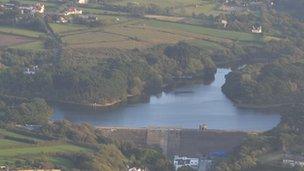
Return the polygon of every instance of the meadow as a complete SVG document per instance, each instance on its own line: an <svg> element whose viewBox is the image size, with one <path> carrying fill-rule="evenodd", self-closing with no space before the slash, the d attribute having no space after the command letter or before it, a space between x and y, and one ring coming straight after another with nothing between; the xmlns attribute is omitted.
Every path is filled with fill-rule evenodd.
<svg viewBox="0 0 304 171"><path fill-rule="evenodd" d="M259 35L249 33L232 31L211 28L183 23L175 22L163 21L156 19L145 19L127 18L127 17L123 19L125 20L95 28L91 28L81 29L81 27L69 25L62 26L53 29L62 36L62 39L66 46L66 48L120 48L124 49L139 48L145 48L160 44L172 44L181 41L189 42L201 47L212 48L220 48L222 43L241 42L252 42L254 43L263 41ZM105 18L109 19L112 16L108 15L105 17L102 15L98 17L102 20ZM52 24L51 27L57 26L56 24Z"/></svg>
<svg viewBox="0 0 304 171"><path fill-rule="evenodd" d="M41 153L42 154L52 155L60 153L83 153L91 151L91 149L71 144L64 142L51 141L27 135L23 135L15 132L3 129L0 129L0 164L5 164L8 162L13 162L19 159L23 159L29 156L32 158L38 157ZM37 142L37 145L26 141L31 140ZM57 156L53 156L54 160Z"/></svg>

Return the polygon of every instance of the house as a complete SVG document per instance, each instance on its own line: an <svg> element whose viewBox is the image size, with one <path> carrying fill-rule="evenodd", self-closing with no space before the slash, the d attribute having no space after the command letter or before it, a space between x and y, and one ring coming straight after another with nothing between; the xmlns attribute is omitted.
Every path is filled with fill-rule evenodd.
<svg viewBox="0 0 304 171"><path fill-rule="evenodd" d="M78 10L78 9L74 7L71 7L67 9L64 13L65 16L72 15L81 15L82 14L82 10Z"/></svg>
<svg viewBox="0 0 304 171"><path fill-rule="evenodd" d="M38 130L43 126L39 125L25 124L24 128L30 131L33 131Z"/></svg>
<svg viewBox="0 0 304 171"><path fill-rule="evenodd" d="M199 159L197 158L195 158L181 157L177 155L175 156L174 157L174 161L173 163L175 167L175 170L177 170L181 167L186 166L188 166L194 169L198 169L199 167Z"/></svg>
<svg viewBox="0 0 304 171"><path fill-rule="evenodd" d="M81 4L86 4L90 1L88 0L78 0L78 3Z"/></svg>
<svg viewBox="0 0 304 171"><path fill-rule="evenodd" d="M57 20L56 19L56 23L67 23L69 21L63 16L59 16Z"/></svg>
<svg viewBox="0 0 304 171"><path fill-rule="evenodd" d="M5 165L1 165L0 168L0 170L4 170L3 171L7 170L7 167Z"/></svg>
<svg viewBox="0 0 304 171"><path fill-rule="evenodd" d="M44 4L38 3L37 3L33 6L20 6L19 9L22 15L23 14L33 14L38 13L43 14L45 10L45 8Z"/></svg>
<svg viewBox="0 0 304 171"><path fill-rule="evenodd" d="M43 14L45 11L45 5L40 3L36 3L33 7L34 13L38 13Z"/></svg>
<svg viewBox="0 0 304 171"><path fill-rule="evenodd" d="M27 75L33 75L37 73L35 72L39 70L39 69L37 65L35 66L34 66L30 68L26 68L24 72L23 73Z"/></svg>
<svg viewBox="0 0 304 171"><path fill-rule="evenodd" d="M261 34L262 32L262 26L254 26L256 25L252 26L252 31L251 29L252 33L254 33Z"/></svg>
<svg viewBox="0 0 304 171"><path fill-rule="evenodd" d="M33 7L31 6L20 6L19 9L22 15L23 14L33 14Z"/></svg>
<svg viewBox="0 0 304 171"><path fill-rule="evenodd" d="M304 156L294 155L284 155L283 160L282 159L283 164L291 167L304 167Z"/></svg>
<svg viewBox="0 0 304 171"><path fill-rule="evenodd" d="M224 26L224 28L226 28L228 24L228 21L227 20L223 20L222 18L221 22Z"/></svg>
<svg viewBox="0 0 304 171"><path fill-rule="evenodd" d="M208 127L207 124L201 124L203 125L199 125L199 130L203 131L207 130Z"/></svg>
<svg viewBox="0 0 304 171"><path fill-rule="evenodd" d="M146 170L142 168L132 167L133 168L129 168L128 171L146 171Z"/></svg>

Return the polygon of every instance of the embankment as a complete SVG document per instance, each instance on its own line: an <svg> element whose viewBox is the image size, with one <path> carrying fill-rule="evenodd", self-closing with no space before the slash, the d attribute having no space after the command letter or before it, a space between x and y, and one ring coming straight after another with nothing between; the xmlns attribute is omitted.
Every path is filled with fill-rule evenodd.
<svg viewBox="0 0 304 171"><path fill-rule="evenodd" d="M246 132L232 131L207 130L191 129L167 128L132 128L110 127L100 127L98 128L104 136L117 141L124 141L128 142L133 143L140 146L150 146L157 147L162 149L164 154L168 156L179 155L196 156L200 157L206 155L211 152L220 151L224 151L229 152L235 147L239 145L243 139L251 133Z"/></svg>

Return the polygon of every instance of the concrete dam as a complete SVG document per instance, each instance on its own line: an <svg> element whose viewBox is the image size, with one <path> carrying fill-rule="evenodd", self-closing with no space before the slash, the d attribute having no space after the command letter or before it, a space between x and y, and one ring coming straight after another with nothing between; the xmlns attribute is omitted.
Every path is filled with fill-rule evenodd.
<svg viewBox="0 0 304 171"><path fill-rule="evenodd" d="M147 147L148 146L161 148L164 154L168 156L179 155L202 157L216 151L223 151L227 152L231 151L235 147L239 145L249 133L245 132L235 131L204 130L194 129L165 128L154 128L150 127L146 128L132 128L110 127L100 127L98 128L104 136L113 140L129 142L139 146Z"/></svg>

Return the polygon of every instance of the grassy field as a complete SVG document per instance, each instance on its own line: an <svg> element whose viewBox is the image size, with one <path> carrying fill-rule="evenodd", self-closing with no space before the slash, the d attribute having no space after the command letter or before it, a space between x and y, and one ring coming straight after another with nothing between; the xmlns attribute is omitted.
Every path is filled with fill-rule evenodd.
<svg viewBox="0 0 304 171"><path fill-rule="evenodd" d="M82 30L87 29L87 27L82 25L72 24L63 24L51 23L49 24L51 28L52 28L54 32L59 33L70 32Z"/></svg>
<svg viewBox="0 0 304 171"><path fill-rule="evenodd" d="M256 41L260 38L256 35L248 33L232 31L223 30L210 28L199 26L185 24L168 22L155 20L146 20L144 24L154 27L167 29L171 29L184 31L196 34L202 35L206 35L214 37L221 38L236 40L241 41Z"/></svg>
<svg viewBox="0 0 304 171"><path fill-rule="evenodd" d="M123 5L127 5L129 3L136 3L140 5L156 4L164 8L169 7L173 7L186 6L191 5L198 4L202 1L200 0L185 0L156 0L150 1L152 0L123 0L121 1L114 1L113 4Z"/></svg>
<svg viewBox="0 0 304 171"><path fill-rule="evenodd" d="M69 144L61 144L57 145L40 146L22 147L6 149L0 149L0 157L11 157L23 155L33 155L43 153L50 153L69 152L85 152L89 151L88 149L73 145Z"/></svg>
<svg viewBox="0 0 304 171"><path fill-rule="evenodd" d="M10 47L17 49L28 50L39 51L44 50L44 46L42 42L40 41L34 41L36 42L25 43L12 46Z"/></svg>
<svg viewBox="0 0 304 171"><path fill-rule="evenodd" d="M45 33L30 30L17 28L5 26L0 26L0 33L3 33L16 35L28 37L34 38L38 38L39 36L44 34Z"/></svg>
<svg viewBox="0 0 304 171"><path fill-rule="evenodd" d="M33 41L34 39L29 38L20 36L11 35L0 33L0 47L5 47L15 45L26 43Z"/></svg>
<svg viewBox="0 0 304 171"><path fill-rule="evenodd" d="M15 140L0 138L0 164L12 163L17 160L27 158L27 156L31 156L31 158L39 157L40 154L47 155L51 155L57 153L75 153L90 152L91 149L63 142L51 142L44 140L38 139L34 137L22 135L20 134L3 129L0 129L0 135L13 137L21 139L35 140L39 140L39 145L29 143L21 142L21 140ZM52 156L50 160L56 164L67 166L70 162L62 158L57 158L56 156Z"/></svg>
<svg viewBox="0 0 304 171"><path fill-rule="evenodd" d="M219 48L223 42L230 43L234 41L245 42L255 42L263 41L259 35L248 33L224 30L210 28L194 25L172 22L162 21L150 19L126 19L125 22L121 22L116 24L104 26L99 28L90 28L78 31L72 31L77 29L77 27L70 27L60 26L63 28L57 29L57 32L63 31L64 33L62 37L63 42L67 44L67 47L78 48L139 48L150 47L154 45L165 43L171 44L180 41L185 41L193 43L198 46L209 48Z"/></svg>
<svg viewBox="0 0 304 171"><path fill-rule="evenodd" d="M0 139L0 149L5 149L9 148L18 147L24 146L27 144L25 143L19 142L11 140L5 139Z"/></svg>
<svg viewBox="0 0 304 171"><path fill-rule="evenodd" d="M142 6L146 6L150 4L156 4L160 7L164 9L165 8L169 8L174 11L173 12L174 15L183 16L192 16L193 13L199 15L197 14L203 13L207 15L214 15L219 13L218 6L219 4L212 0L186 0L188 1L182 0L152 0L154 1L148 0L122 0L120 1L113 1L112 4L126 6L130 3Z"/></svg>
<svg viewBox="0 0 304 171"><path fill-rule="evenodd" d="M0 129L0 135L13 137L18 138L26 139L33 140L39 140L39 139L32 137L27 136L15 133L14 132L3 129Z"/></svg>

